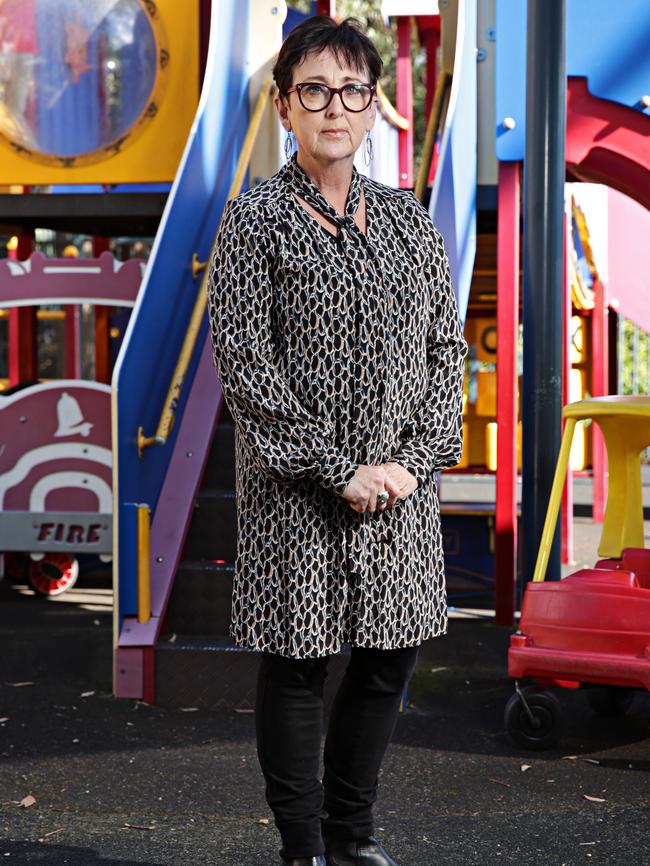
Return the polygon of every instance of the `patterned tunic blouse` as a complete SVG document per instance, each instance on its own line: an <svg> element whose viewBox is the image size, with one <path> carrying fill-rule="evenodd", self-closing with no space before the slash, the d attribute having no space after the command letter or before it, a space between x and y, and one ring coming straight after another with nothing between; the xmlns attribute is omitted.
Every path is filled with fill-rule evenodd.
<svg viewBox="0 0 650 866"><path fill-rule="evenodd" d="M447 631L447 610L435 472L459 462L462 444L461 407L464 358L466 353L443 243L428 214L410 192L395 190L353 172L344 215L338 215L298 164L295 155L276 175L226 203L207 278L214 363L235 425L236 490L238 535L230 634L237 645L302 659L339 652L343 643L385 649L411 646ZM360 464L377 464L398 461L418 478L417 490L382 512L355 512L341 495ZM338 234L331 234L295 199L296 194L331 221ZM367 235L353 221L363 188L366 203Z"/></svg>

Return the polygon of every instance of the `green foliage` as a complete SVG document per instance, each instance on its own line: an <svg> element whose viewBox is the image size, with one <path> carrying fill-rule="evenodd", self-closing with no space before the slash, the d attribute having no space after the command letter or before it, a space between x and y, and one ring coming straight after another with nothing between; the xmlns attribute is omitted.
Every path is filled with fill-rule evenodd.
<svg viewBox="0 0 650 866"><path fill-rule="evenodd" d="M649 363L649 345L650 337L642 331L636 328L634 324L628 320L622 320L622 337L619 349L619 360L621 372L621 393L626 394L648 394L650 382ZM635 340L636 342L636 359L635 356Z"/></svg>

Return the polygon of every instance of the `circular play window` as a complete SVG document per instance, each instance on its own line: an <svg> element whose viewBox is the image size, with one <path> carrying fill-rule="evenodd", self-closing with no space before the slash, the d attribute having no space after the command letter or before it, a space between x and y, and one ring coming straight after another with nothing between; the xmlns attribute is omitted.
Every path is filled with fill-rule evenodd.
<svg viewBox="0 0 650 866"><path fill-rule="evenodd" d="M41 162L63 166L77 166L106 159L122 150L158 112L169 56L157 7L153 0L3 0L0 4L0 134L15 151Z"/></svg>

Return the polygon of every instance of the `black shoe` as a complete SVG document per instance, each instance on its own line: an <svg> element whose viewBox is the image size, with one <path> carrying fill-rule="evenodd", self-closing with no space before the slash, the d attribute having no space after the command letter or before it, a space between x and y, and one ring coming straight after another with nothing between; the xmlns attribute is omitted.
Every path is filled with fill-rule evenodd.
<svg viewBox="0 0 650 866"><path fill-rule="evenodd" d="M326 842L326 866L398 866L395 862L387 853L375 837L371 836L361 842Z"/></svg>
<svg viewBox="0 0 650 866"><path fill-rule="evenodd" d="M326 866L326 861L324 856L321 855L309 858L298 858L288 859L282 858L281 861L282 866Z"/></svg>

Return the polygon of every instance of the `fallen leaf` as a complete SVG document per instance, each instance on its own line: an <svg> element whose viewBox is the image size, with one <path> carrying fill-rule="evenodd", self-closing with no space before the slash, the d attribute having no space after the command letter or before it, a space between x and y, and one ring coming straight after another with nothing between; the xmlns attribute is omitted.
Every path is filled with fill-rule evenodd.
<svg viewBox="0 0 650 866"><path fill-rule="evenodd" d="M601 798L584 794L583 795L584 799L585 799L591 802L598 802L602 803L607 801L603 798Z"/></svg>
<svg viewBox="0 0 650 866"><path fill-rule="evenodd" d="M565 760L577 760L577 757L579 756L573 755L566 755L568 756L564 756L560 759Z"/></svg>
<svg viewBox="0 0 650 866"><path fill-rule="evenodd" d="M4 723L8 721L9 721L9 717L1 717L0 719L0 723Z"/></svg>
<svg viewBox="0 0 650 866"><path fill-rule="evenodd" d="M19 806L26 808L33 806L37 802L33 795L29 794L22 799L19 803Z"/></svg>
<svg viewBox="0 0 650 866"><path fill-rule="evenodd" d="M81 693L80 697L82 698L86 698L95 695L95 691L89 691Z"/></svg>
<svg viewBox="0 0 650 866"><path fill-rule="evenodd" d="M270 822L268 818L262 818L258 820L258 824L263 825L265 826L269 824Z"/></svg>
<svg viewBox="0 0 650 866"><path fill-rule="evenodd" d="M145 830L150 831L155 829L155 825L137 825L126 822L123 827L128 829Z"/></svg>
<svg viewBox="0 0 650 866"><path fill-rule="evenodd" d="M525 772L531 768L531 765L526 764L522 764L520 768L521 770L521 772Z"/></svg>
<svg viewBox="0 0 650 866"><path fill-rule="evenodd" d="M5 686L15 687L19 687L32 686L36 684L31 681L21 681L19 682L5 682Z"/></svg>

